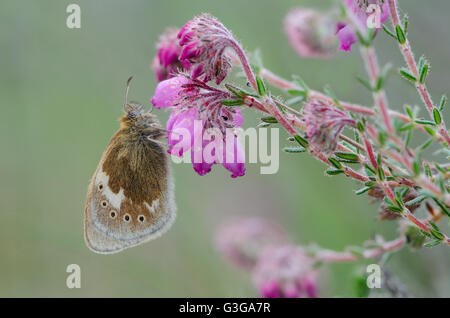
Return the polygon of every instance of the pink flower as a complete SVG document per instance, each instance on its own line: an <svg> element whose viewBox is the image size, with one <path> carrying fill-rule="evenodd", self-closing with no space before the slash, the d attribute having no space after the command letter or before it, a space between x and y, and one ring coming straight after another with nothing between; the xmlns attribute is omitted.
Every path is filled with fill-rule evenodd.
<svg viewBox="0 0 450 318"><path fill-rule="evenodd" d="M238 218L231 220L220 227L217 232L215 238L216 247L223 257L234 265L248 270L254 267L257 261L266 247L276 245L284 244L288 241L285 232L277 225L263 218L251 217L253 218ZM264 286L264 289L271 289L267 286Z"/></svg>
<svg viewBox="0 0 450 318"><path fill-rule="evenodd" d="M262 297L272 298L277 297L289 298L310 297L317 297L317 280L316 273L313 268L313 260L305 254L302 248L293 246L281 246L277 247L267 247L254 268L253 279Z"/></svg>
<svg viewBox="0 0 450 318"><path fill-rule="evenodd" d="M215 79L216 84L220 84L226 76L231 66L230 58L226 55L225 50L231 43L235 42L234 38L229 30L213 16L207 14L203 14L186 23L178 34L179 44L182 48L179 58L182 62L189 62L192 66L191 71L191 75L194 79L198 78L205 82Z"/></svg>
<svg viewBox="0 0 450 318"><path fill-rule="evenodd" d="M155 72L156 77L158 81L162 81L174 76L181 71L190 69L190 65L188 61L181 62L178 58L182 48L178 45L177 33L180 31L176 28L167 28L159 38L159 40L156 46L157 50L157 54L154 58L152 62L152 67Z"/></svg>
<svg viewBox="0 0 450 318"><path fill-rule="evenodd" d="M351 26L347 25L340 28L337 33L337 37L340 42L340 44L339 49L345 51L351 51L351 46L355 43L357 42L357 37Z"/></svg>
<svg viewBox="0 0 450 318"><path fill-rule="evenodd" d="M159 109L162 108L168 108L172 107L177 103L179 98L182 91L186 91L182 85L190 83L189 79L183 76L177 76L163 81L158 84L155 91L155 95L152 97L151 101L154 106ZM195 94L195 90L189 92L189 94Z"/></svg>
<svg viewBox="0 0 450 318"><path fill-rule="evenodd" d="M334 33L334 20L330 14L325 14L311 9L297 8L290 11L286 16L284 22L284 29L290 43L299 56L303 57L318 58L326 58L330 56L335 52L337 47Z"/></svg>
<svg viewBox="0 0 450 318"><path fill-rule="evenodd" d="M234 178L245 175L245 152L234 130L242 126L242 116L240 110L235 107L229 107L222 104L222 100L233 98L229 92L211 87L201 81L180 75L176 77L160 82L155 90L155 94L152 99L152 104L157 108L169 108L173 109L170 117L166 124L168 135L169 153L181 157L186 151L190 151L194 170L200 175L204 175L210 172L212 166L217 163L221 163L224 167L232 173L230 177Z"/></svg>
<svg viewBox="0 0 450 318"><path fill-rule="evenodd" d="M349 125L355 127L356 123L354 119L350 117L350 115L345 112L338 109L333 106L320 101L314 101L314 100L307 103L303 111L303 117L306 127L306 136L311 146L316 150L329 155L335 151L337 144L337 140L341 132L346 125Z"/></svg>
<svg viewBox="0 0 450 318"><path fill-rule="evenodd" d="M376 30L381 28L381 24L385 22L389 16L389 13L387 1L382 2L378 0L370 0L366 1L356 0L344 0L344 4L347 10L347 15L351 15L352 25L341 22L339 22L336 28L337 36L341 44L339 50L351 51L351 47L357 40L356 32L366 31L368 19L372 19L374 17L377 22L379 17L380 26L376 26ZM368 10L373 3L379 11L371 12ZM377 17L378 12L381 14Z"/></svg>

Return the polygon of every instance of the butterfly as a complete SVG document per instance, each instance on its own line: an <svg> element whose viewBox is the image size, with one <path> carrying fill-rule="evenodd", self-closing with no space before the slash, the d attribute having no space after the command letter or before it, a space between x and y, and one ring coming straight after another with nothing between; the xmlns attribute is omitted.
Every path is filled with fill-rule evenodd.
<svg viewBox="0 0 450 318"><path fill-rule="evenodd" d="M176 208L174 196L174 187L167 154L162 140L166 135L156 116L149 111L144 111L143 106L137 103L127 101L128 92L132 76L127 81L125 94L124 113L120 120L120 128L112 137L89 184L84 214L84 235L87 246L94 252L104 254L115 253L151 240L160 236L170 228L174 221L176 214Z"/></svg>

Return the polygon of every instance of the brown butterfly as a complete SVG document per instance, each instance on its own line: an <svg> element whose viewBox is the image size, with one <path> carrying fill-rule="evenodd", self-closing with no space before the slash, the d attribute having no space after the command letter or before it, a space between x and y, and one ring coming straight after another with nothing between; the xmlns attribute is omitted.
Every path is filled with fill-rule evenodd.
<svg viewBox="0 0 450 318"><path fill-rule="evenodd" d="M124 106L124 114L120 119L120 128L113 136L103 154L96 170L89 185L84 215L84 235L87 246L93 251L99 253L115 253L157 238L170 228L176 216L176 208L174 200L174 187L170 171L167 153L161 141L166 135L155 115L144 111L142 105L135 103L127 103L127 98L131 76L127 82Z"/></svg>

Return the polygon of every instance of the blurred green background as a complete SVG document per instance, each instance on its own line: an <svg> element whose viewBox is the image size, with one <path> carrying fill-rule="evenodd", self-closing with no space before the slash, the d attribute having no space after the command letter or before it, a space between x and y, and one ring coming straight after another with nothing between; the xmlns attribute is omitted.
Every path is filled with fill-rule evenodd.
<svg viewBox="0 0 450 318"><path fill-rule="evenodd" d="M368 205L366 196L357 197L351 193L359 186L343 177L325 178L323 165L305 155L281 154L279 172L274 175L261 175L257 164L248 165L246 177L235 180L222 167L216 166L208 176L200 177L187 165L172 165L176 179L177 220L172 229L158 240L114 255L103 256L92 253L84 244L82 219L87 185L111 136L118 127L117 119L121 114L125 80L131 75L135 75L130 94L131 100L138 100L148 105L156 84L153 72L149 68L157 38L166 26L180 26L196 14L209 11L230 28L248 51L261 48L265 66L284 76L299 74L314 88L321 89L327 82L341 99L370 104L371 98L354 79L356 75L365 75L357 48L350 54L340 52L328 61L302 59L297 57L287 42L282 30L282 19L290 7L303 5L326 8L331 1L258 0L124 1L74 1L81 6L81 29L67 29L66 22L68 1L24 1L2 0L0 4L0 94L1 98L0 143L2 147L0 163L0 296L5 297L166 297L233 297L257 295L247 274L228 265L215 250L212 241L215 229L222 221L233 215L267 216L284 226L298 244L317 243L323 247L341 250L348 244L358 245L379 232L391 240L396 234L394 223L376 221L377 205ZM435 100L449 90L450 58L449 21L450 1L403 0L402 9L410 15L409 34L417 54L426 53L433 67L429 82ZM447 246L413 252L404 249L389 261L389 267L415 296L450 296L450 254ZM322 276L321 296L354 297L353 276L364 268L359 264L330 265ZM414 90L394 75L389 80L388 96L393 107L400 108L403 103L420 103ZM397 45L381 32L377 40L381 62L392 61L397 67L402 61ZM66 266L73 263L81 265L82 289L67 289L66 284ZM256 113L245 110L245 126L255 125ZM158 111L161 121L165 122L169 113Z"/></svg>

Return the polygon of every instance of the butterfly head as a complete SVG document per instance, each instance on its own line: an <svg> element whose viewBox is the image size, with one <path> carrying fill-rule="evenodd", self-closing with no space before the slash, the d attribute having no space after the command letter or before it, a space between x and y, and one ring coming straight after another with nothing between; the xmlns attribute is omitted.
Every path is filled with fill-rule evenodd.
<svg viewBox="0 0 450 318"><path fill-rule="evenodd" d="M156 115L152 114L151 111L145 111L143 105L139 103L135 102L128 102L127 98L130 84L132 77L130 77L127 82L124 103L123 107L124 111L124 115L120 118L121 124L121 128L130 134L136 135L136 137L148 137L153 139L157 139L165 135L164 131L161 126Z"/></svg>

